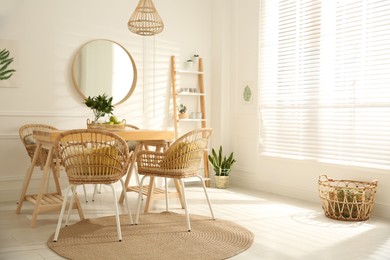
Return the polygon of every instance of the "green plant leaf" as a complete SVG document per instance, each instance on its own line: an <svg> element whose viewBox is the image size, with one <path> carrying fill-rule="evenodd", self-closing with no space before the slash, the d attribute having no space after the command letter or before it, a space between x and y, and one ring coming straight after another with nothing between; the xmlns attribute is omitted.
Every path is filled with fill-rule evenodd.
<svg viewBox="0 0 390 260"><path fill-rule="evenodd" d="M100 117L104 117L107 113L107 115L113 114L114 107L112 104L113 97L109 97L105 94L97 96L93 97L89 97L84 100L84 104L88 107L91 108L94 113L95 117L95 123Z"/></svg>
<svg viewBox="0 0 390 260"><path fill-rule="evenodd" d="M13 62L13 58L8 58L10 54L9 50L3 49L4 50L0 51L0 80L5 80L10 78L16 70L14 69L8 69L8 66Z"/></svg>
<svg viewBox="0 0 390 260"><path fill-rule="evenodd" d="M236 160L234 158L233 152L228 156L230 157L223 156L223 150L221 145L219 149L218 153L212 148L211 154L208 155L208 159L213 168L215 172L215 175L220 176L228 176L230 172L230 170L232 166Z"/></svg>

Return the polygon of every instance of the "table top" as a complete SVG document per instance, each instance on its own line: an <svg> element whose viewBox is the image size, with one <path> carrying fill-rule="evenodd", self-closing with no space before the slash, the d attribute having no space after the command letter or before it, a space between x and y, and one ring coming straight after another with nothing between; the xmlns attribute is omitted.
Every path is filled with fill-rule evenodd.
<svg viewBox="0 0 390 260"><path fill-rule="evenodd" d="M174 131L160 130L132 130L114 129L108 131L113 132L121 137L125 140L142 141L161 140L165 140L170 141L174 140ZM39 142L44 143L54 143L58 135L67 130L34 130L33 133L34 138Z"/></svg>

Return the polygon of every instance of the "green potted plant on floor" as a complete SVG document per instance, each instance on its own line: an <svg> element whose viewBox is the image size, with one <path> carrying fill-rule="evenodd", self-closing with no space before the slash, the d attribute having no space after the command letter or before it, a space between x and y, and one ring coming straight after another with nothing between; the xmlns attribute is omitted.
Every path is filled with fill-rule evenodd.
<svg viewBox="0 0 390 260"><path fill-rule="evenodd" d="M234 159L233 152L227 157L223 155L223 150L221 145L218 152L218 153L213 149L212 148L212 152L208 157L208 159L212 166L214 170L215 176L215 184L217 188L227 188L229 185L229 173L230 175L232 165L237 161Z"/></svg>

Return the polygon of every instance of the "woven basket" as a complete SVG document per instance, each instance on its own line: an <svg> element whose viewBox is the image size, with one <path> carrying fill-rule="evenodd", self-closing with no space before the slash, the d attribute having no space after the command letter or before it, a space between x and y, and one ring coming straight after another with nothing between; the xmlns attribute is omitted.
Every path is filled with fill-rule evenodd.
<svg viewBox="0 0 390 260"><path fill-rule="evenodd" d="M88 119L87 120L87 129L104 129L125 129L126 125L125 127L126 122L124 118L121 123L122 124L112 124L98 123L94 123Z"/></svg>
<svg viewBox="0 0 390 260"><path fill-rule="evenodd" d="M363 221L369 219L374 203L374 199L377 187L377 181L367 182L348 180L336 180L330 179L325 175L319 176L318 184L319 194L325 214L328 217L333 219L349 221Z"/></svg>
<svg viewBox="0 0 390 260"><path fill-rule="evenodd" d="M221 189L225 189L229 187L229 183L230 177L228 176L214 176L215 178L215 187Z"/></svg>

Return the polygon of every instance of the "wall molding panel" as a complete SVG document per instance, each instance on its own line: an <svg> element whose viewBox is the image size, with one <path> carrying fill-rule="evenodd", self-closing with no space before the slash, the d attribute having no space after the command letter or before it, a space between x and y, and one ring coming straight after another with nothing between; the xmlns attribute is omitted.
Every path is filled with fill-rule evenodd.
<svg viewBox="0 0 390 260"><path fill-rule="evenodd" d="M10 139L18 139L20 138L18 134L12 134L4 133L0 133L0 140L3 139L9 140Z"/></svg>
<svg viewBox="0 0 390 260"><path fill-rule="evenodd" d="M48 117L59 118L57 117L64 118L62 117L71 118L75 117L78 118L87 118L91 116L91 113L49 113L46 111L1 111L0 113L0 117Z"/></svg>

